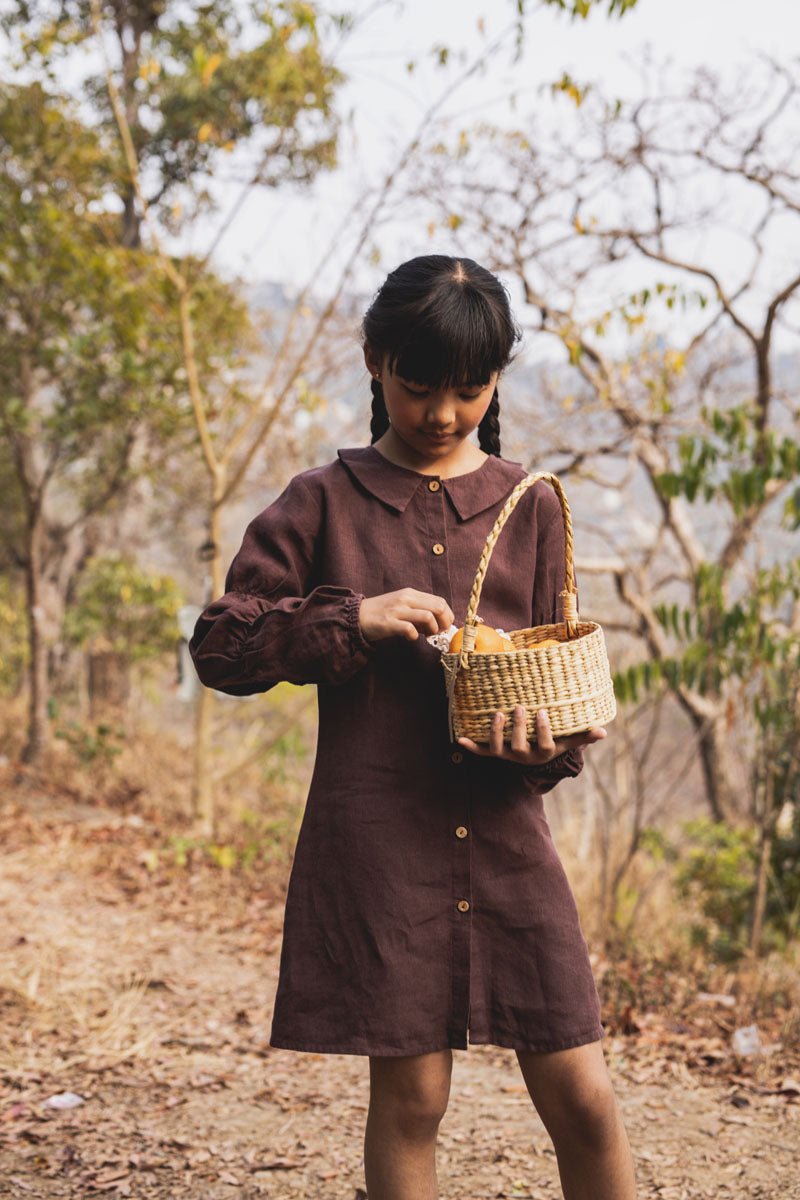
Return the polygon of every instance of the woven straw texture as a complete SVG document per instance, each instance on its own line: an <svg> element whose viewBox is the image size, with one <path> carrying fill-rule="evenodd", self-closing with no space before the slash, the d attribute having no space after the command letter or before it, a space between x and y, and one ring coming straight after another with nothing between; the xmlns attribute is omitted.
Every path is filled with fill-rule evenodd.
<svg viewBox="0 0 800 1200"><path fill-rule="evenodd" d="M463 735L481 744L489 741L491 719L496 711L505 712L504 740L510 743L513 708L518 703L526 707L528 741L535 744L535 714L540 707L547 710L554 739L608 723L616 715L616 704L603 631L597 623L579 621L573 567L573 532L570 508L560 479L550 472L538 472L528 475L515 486L487 537L470 594L461 650L457 653L443 652L441 657L448 700L448 719L452 741ZM483 582L497 537L525 491L542 478L554 488L563 510L565 534L564 622L508 632L515 649L497 653L474 651L479 619L477 611ZM558 638L559 645L539 648L537 644L548 638Z"/></svg>

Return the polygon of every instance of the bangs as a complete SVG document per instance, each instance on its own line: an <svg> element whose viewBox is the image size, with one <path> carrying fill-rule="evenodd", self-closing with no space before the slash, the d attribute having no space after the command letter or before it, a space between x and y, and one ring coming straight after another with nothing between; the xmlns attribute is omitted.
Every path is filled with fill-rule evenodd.
<svg viewBox="0 0 800 1200"><path fill-rule="evenodd" d="M438 294L421 321L417 319L414 323L413 333L388 355L389 370L405 379L433 390L487 385L492 373L501 371L507 363L514 338L513 332L481 294L467 284L458 284Z"/></svg>

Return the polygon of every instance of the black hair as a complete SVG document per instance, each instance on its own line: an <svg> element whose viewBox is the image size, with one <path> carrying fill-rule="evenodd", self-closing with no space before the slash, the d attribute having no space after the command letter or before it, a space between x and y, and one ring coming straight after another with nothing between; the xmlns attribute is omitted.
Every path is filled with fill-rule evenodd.
<svg viewBox="0 0 800 1200"><path fill-rule="evenodd" d="M522 336L511 312L508 294L503 284L491 272L470 259L439 255L426 255L411 259L392 271L376 294L362 321L362 341L384 360L389 371L430 389L485 385L495 371L501 371L511 362L513 346ZM499 396L496 386L492 400L478 427L480 448L486 453L500 456ZM375 442L390 426L380 381L372 377L371 442Z"/></svg>

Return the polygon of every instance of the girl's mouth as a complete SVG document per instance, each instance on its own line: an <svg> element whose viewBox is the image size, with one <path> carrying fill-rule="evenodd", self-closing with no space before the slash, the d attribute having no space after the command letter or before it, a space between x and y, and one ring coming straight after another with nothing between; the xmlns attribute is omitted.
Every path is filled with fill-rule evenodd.
<svg viewBox="0 0 800 1200"><path fill-rule="evenodd" d="M443 442L449 439L453 435L449 434L429 433L431 432L422 431L425 436L436 442Z"/></svg>

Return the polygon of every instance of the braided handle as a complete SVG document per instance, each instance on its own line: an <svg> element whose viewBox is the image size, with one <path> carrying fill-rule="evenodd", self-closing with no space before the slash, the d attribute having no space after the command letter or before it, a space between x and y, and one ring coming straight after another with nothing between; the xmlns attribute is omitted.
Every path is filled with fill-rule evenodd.
<svg viewBox="0 0 800 1200"><path fill-rule="evenodd" d="M548 472L538 472L526 476L516 485L496 519L495 523L487 537L470 594L459 661L461 667L468 669L470 652L474 650L478 626L477 611L484 578L493 549L501 530L524 492L540 479L544 479L552 485L560 502L564 518L565 534L565 587L560 594L564 599L564 621L566 638L577 636L578 624L577 595L574 584L573 555L573 532L570 508L562 484L556 475Z"/></svg>

